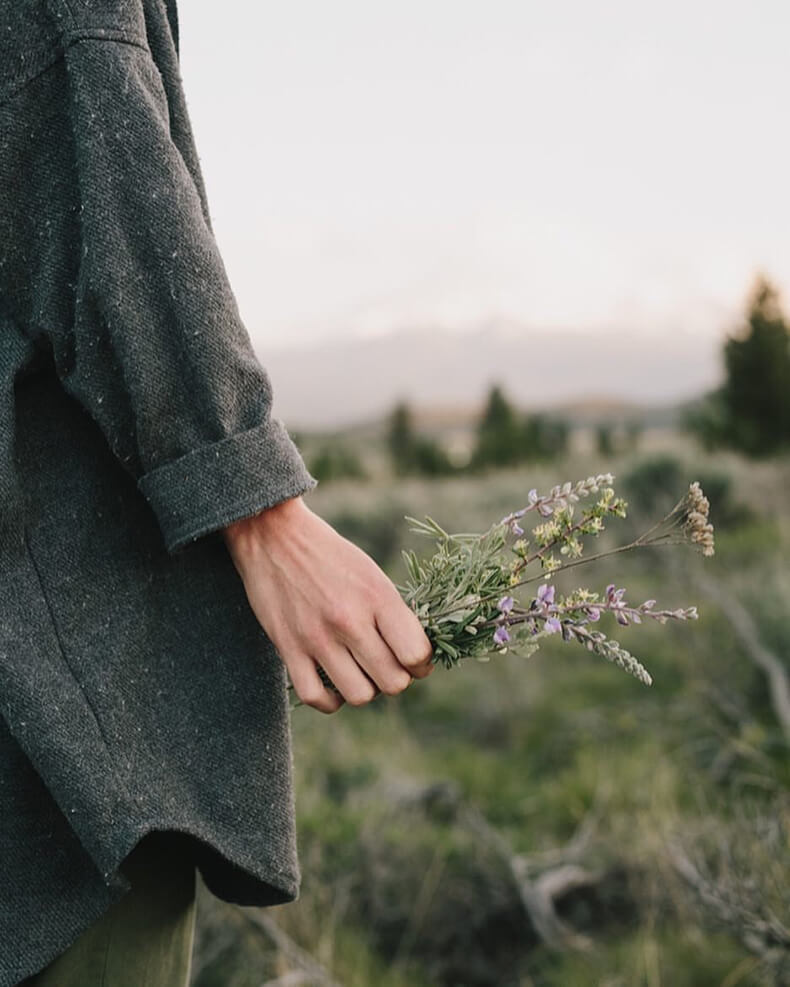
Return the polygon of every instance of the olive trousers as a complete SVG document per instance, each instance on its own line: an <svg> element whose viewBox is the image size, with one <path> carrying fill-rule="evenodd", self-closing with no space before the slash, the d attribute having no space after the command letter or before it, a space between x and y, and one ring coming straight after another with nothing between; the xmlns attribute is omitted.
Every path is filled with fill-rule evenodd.
<svg viewBox="0 0 790 987"><path fill-rule="evenodd" d="M187 987L190 977L196 905L196 875L194 863L178 834L156 832L144 837L122 864L121 869L131 882L132 888L76 941L41 972L23 982L24 987Z"/></svg>

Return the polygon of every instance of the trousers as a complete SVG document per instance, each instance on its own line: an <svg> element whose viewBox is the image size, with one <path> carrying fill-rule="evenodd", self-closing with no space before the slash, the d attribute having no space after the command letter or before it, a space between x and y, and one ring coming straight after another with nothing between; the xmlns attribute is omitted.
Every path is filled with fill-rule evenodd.
<svg viewBox="0 0 790 987"><path fill-rule="evenodd" d="M109 908L96 923L42 971L23 981L20 987L187 987L190 979L196 908L196 874L194 862L186 850L187 843L176 833L155 832L144 836L120 867L131 883L131 890Z"/></svg>

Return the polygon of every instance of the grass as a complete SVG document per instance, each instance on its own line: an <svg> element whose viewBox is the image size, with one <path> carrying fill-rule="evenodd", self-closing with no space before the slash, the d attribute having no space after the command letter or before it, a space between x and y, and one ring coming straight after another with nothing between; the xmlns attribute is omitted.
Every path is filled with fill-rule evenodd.
<svg viewBox="0 0 790 987"><path fill-rule="evenodd" d="M770 704L765 678L745 653L724 614L695 595L690 576L702 560L689 550L673 549L678 565L667 565L664 549L575 570L572 585L625 584L632 602L655 596L666 607L698 603L702 617L696 624L645 625L613 634L648 667L655 681L650 689L580 647L553 641L529 660L510 655L435 674L401 695L325 718L304 707L293 716L300 850L305 877L300 901L274 910L278 923L346 987L484 987L488 986L729 987L786 983L789 946L765 957L744 932L753 915L767 908L788 929L790 873L790 757ZM312 508L374 554L396 582L403 577L400 548L430 549L398 518L429 514L450 530L481 530L525 501L527 490L608 470L616 474L616 489L628 497L624 479L644 466L646 455L633 454L603 464L590 454L546 466L428 482L376 474L371 481L320 485L308 498ZM718 475L722 517L731 519L717 530L717 552L704 571L748 603L766 645L785 658L790 650L788 551L790 547L790 462L752 464L731 455L705 456L678 438L650 452L674 455L680 475ZM592 943L587 951L546 949L530 924L502 855L464 821L476 812L514 853L530 855L563 847L592 810L597 820L585 862L605 875L596 887L561 900L563 917ZM239 936L232 955L199 975L195 986L262 984L244 972L285 970L273 946ZM680 877L669 851L680 844L715 886L730 889L733 918L712 907ZM779 829L780 850L766 853L765 826L772 820ZM206 930L222 905L207 902ZM212 979L225 962L227 980Z"/></svg>

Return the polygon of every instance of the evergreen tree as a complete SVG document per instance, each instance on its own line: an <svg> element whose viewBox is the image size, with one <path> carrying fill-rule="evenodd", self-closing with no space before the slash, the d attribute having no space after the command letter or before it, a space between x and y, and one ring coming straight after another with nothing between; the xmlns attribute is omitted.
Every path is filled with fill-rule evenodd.
<svg viewBox="0 0 790 987"><path fill-rule="evenodd" d="M414 474L430 477L445 475L454 472L454 467L443 447L433 439L417 435L414 428L411 411L406 402L400 402L393 411L390 417L387 436L387 442L395 473L400 476Z"/></svg>
<svg viewBox="0 0 790 987"><path fill-rule="evenodd" d="M777 290L763 278L757 281L751 297L746 325L741 332L727 340L724 351L726 378L722 397L729 421L729 443L754 456L767 455L790 443L790 331L780 308Z"/></svg>
<svg viewBox="0 0 790 987"><path fill-rule="evenodd" d="M614 438L612 426L601 422L596 428L596 449L599 456L607 457L614 454Z"/></svg>
<svg viewBox="0 0 790 987"><path fill-rule="evenodd" d="M560 420L553 420L542 414L535 413L519 416L497 384L490 389L485 406L477 427L477 441L469 464L471 469L513 466L522 463L531 463L551 460L567 450L569 429L567 423Z"/></svg>
<svg viewBox="0 0 790 987"><path fill-rule="evenodd" d="M523 459L523 436L521 427L513 408L498 385L494 385L490 389L484 409L477 428L477 441L470 465L476 467L513 465Z"/></svg>
<svg viewBox="0 0 790 987"><path fill-rule="evenodd" d="M724 354L726 377L724 385L686 413L685 423L709 449L724 446L737 449L751 456L765 456L790 447L790 328L780 308L778 292L765 278L759 277L750 294L744 325L726 340Z"/></svg>
<svg viewBox="0 0 790 987"><path fill-rule="evenodd" d="M404 402L400 402L395 407L390 417L387 435L387 444L396 474L403 475L410 473L414 467L414 448L415 436L410 407Z"/></svg>
<svg viewBox="0 0 790 987"><path fill-rule="evenodd" d="M566 422L559 420L553 420L542 414L531 414L524 417L522 437L520 444L521 460L528 462L540 462L553 460L567 450L569 428Z"/></svg>

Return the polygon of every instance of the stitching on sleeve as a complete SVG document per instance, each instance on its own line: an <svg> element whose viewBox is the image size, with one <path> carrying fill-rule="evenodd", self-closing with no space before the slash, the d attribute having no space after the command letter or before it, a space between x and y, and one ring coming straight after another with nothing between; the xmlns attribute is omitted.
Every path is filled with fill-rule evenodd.
<svg viewBox="0 0 790 987"><path fill-rule="evenodd" d="M98 26L85 26L63 31L61 35L63 49L81 40L104 40L125 43L140 47L147 51L150 50L146 38L117 28Z"/></svg>
<svg viewBox="0 0 790 987"><path fill-rule="evenodd" d="M115 43L128 44L139 48L151 55L147 39L120 29L97 27L83 27L64 31L43 42L34 45L22 52L6 52L0 47L0 106L20 94L26 87L60 60L68 47L82 40L101 40Z"/></svg>

